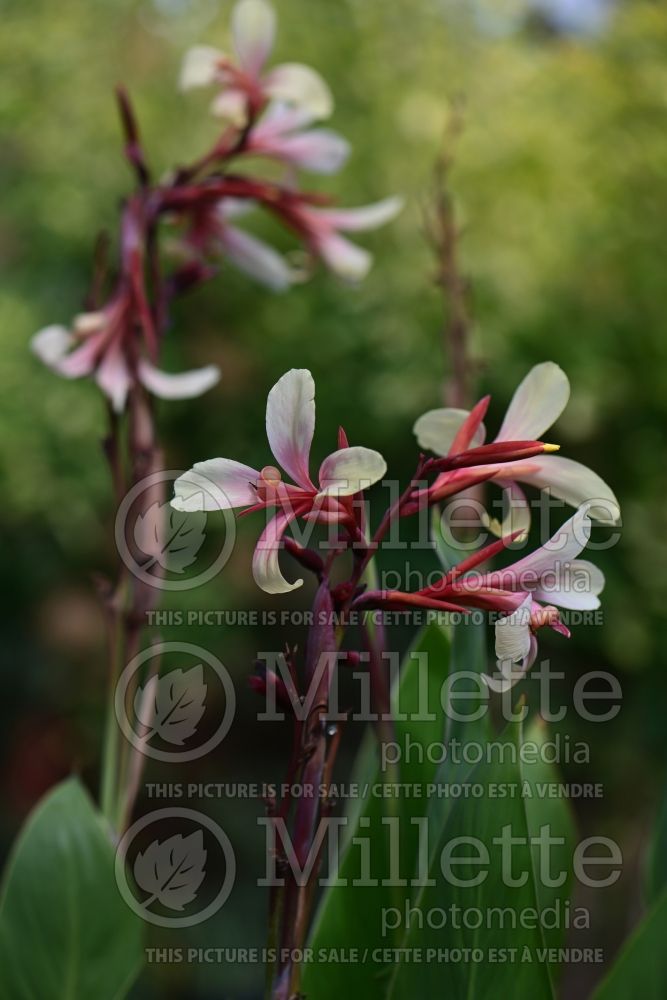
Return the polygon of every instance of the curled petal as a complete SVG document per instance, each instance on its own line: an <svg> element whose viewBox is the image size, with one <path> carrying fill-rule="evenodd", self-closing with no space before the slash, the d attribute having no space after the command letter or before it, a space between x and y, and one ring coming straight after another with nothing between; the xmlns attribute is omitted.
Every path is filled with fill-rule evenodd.
<svg viewBox="0 0 667 1000"><path fill-rule="evenodd" d="M192 469L182 475L174 482L174 497L170 503L175 509L187 512L221 510L249 506L255 503L257 498L255 487L260 475L258 471L241 463L228 459L216 458L194 464Z"/></svg>
<svg viewBox="0 0 667 1000"><path fill-rule="evenodd" d="M302 107L310 113L313 120L328 118L333 110L333 100L331 92L327 84L317 72L308 66L298 63L285 63L274 68L264 79L264 91L272 98Z"/></svg>
<svg viewBox="0 0 667 1000"><path fill-rule="evenodd" d="M519 606L509 615L499 619L495 627L495 649L499 664L516 663L526 658L529 654L531 634L530 624L532 604L532 596L528 593Z"/></svg>
<svg viewBox="0 0 667 1000"><path fill-rule="evenodd" d="M538 649L537 640L531 634L529 651L527 655L518 666L509 660L498 661L497 666L499 674L495 676L482 675L483 679L491 690L501 694L509 690L521 681L535 661Z"/></svg>
<svg viewBox="0 0 667 1000"><path fill-rule="evenodd" d="M57 370L60 363L67 355L74 342L74 337L68 328L62 325L52 324L38 331L32 338L30 342L30 347L33 353L45 364L49 367Z"/></svg>
<svg viewBox="0 0 667 1000"><path fill-rule="evenodd" d="M293 479L296 483L306 489L314 489L309 474L309 458L315 424L315 384L310 371L303 369L290 369L270 390L267 401L266 420L267 435L272 452L279 464Z"/></svg>
<svg viewBox="0 0 667 1000"><path fill-rule="evenodd" d="M161 399L171 400L192 398L203 394L219 381L220 375L220 369L215 365L210 365L197 369L179 373L167 373L157 368L145 359L141 359L138 364L138 373L140 381L153 394Z"/></svg>
<svg viewBox="0 0 667 1000"><path fill-rule="evenodd" d="M226 226L220 237L226 256L238 269L263 285L277 292L285 291L293 283L294 274L286 258L265 242L233 226Z"/></svg>
<svg viewBox="0 0 667 1000"><path fill-rule="evenodd" d="M335 273L347 280L355 281L363 279L370 269L372 262L372 254L336 233L332 232L319 237L316 242L316 248L326 265Z"/></svg>
<svg viewBox="0 0 667 1000"><path fill-rule="evenodd" d="M98 385L110 400L114 411L118 413L123 411L129 390L132 383L132 379L121 343L117 341L107 347L97 368L95 378ZM69 356L70 361L74 358L74 354Z"/></svg>
<svg viewBox="0 0 667 1000"><path fill-rule="evenodd" d="M276 26L275 10L264 0L241 0L235 6L232 13L232 32L235 50L243 69L252 76L257 76L262 68L273 46Z"/></svg>
<svg viewBox="0 0 667 1000"><path fill-rule="evenodd" d="M319 209L313 210L313 214L323 220L331 227L345 231L363 231L378 228L390 221L398 215L404 206L404 199L399 196L392 196L378 202L350 209Z"/></svg>
<svg viewBox="0 0 667 1000"><path fill-rule="evenodd" d="M601 477L583 464L557 455L545 454L523 462L509 463L500 467L497 474L506 479L512 478L541 489L547 489L556 497L577 508L585 504L588 508L589 515L600 522L611 525L618 523L620 516L620 505L614 493Z"/></svg>
<svg viewBox="0 0 667 1000"><path fill-rule="evenodd" d="M384 458L376 451L363 447L356 446L341 449L326 457L319 470L320 495L347 496L355 494L379 481L385 475L387 468Z"/></svg>
<svg viewBox="0 0 667 1000"><path fill-rule="evenodd" d="M559 366L552 362L545 362L532 368L520 384L515 392L496 440L500 441L538 439L555 421L560 415L568 402L570 391L568 378Z"/></svg>
<svg viewBox="0 0 667 1000"><path fill-rule="evenodd" d="M574 560L568 566L567 573L551 579L547 576L542 579L540 588L534 591L533 597L537 600L561 607L576 610L595 610L600 606L599 595L605 587L605 576L599 568L587 560Z"/></svg>
<svg viewBox="0 0 667 1000"><path fill-rule="evenodd" d="M303 578L291 583L283 577L279 564L279 554L282 537L287 528L296 515L294 511L286 512L281 511L268 523L257 543L253 558L252 569L254 578L258 586L267 593L272 594L287 593L300 587L303 583Z"/></svg>
<svg viewBox="0 0 667 1000"><path fill-rule="evenodd" d="M429 411L422 415L414 424L413 431L421 447L442 456L447 456L457 434L469 414L467 410L451 408L441 408ZM480 424L469 445L475 447L480 446L485 440L485 425Z"/></svg>
<svg viewBox="0 0 667 1000"><path fill-rule="evenodd" d="M591 522L584 506L541 547L505 569L486 574L483 579L483 586L497 587L516 591L541 589L543 582L547 575L559 581L568 571L570 566L586 545L590 536Z"/></svg>
<svg viewBox="0 0 667 1000"><path fill-rule="evenodd" d="M225 58L223 53L214 47L203 45L196 45L189 49L185 54L181 68L179 80L179 88L183 91L193 88L207 86L215 82L221 60Z"/></svg>

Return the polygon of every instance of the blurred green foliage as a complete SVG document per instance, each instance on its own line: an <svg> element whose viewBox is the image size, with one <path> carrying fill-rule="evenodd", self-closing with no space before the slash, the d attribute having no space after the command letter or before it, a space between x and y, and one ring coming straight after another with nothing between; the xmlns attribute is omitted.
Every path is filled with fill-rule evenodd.
<svg viewBox="0 0 667 1000"><path fill-rule="evenodd" d="M490 424L501 415L514 387L532 364L550 358L563 366L573 383L572 400L555 433L566 454L592 465L616 489L625 519L622 543L599 558L608 578L604 629L581 629L573 641L573 664L610 665L628 679L623 722L606 736L603 770L617 781L617 802L631 788L640 818L650 812L650 793L657 783L644 769L667 753L663 714L667 539L665 432L667 425L667 288L663 250L667 217L667 7L639 0L619 4L606 29L597 37L560 36L529 19L516 32L485 33L473 12L480 4L448 0L280 0L277 59L301 59L317 67L332 85L338 105L331 123L354 144L352 160L338 177L313 182L353 206L399 191L407 195L407 210L388 228L359 239L376 253L375 269L360 288L346 288L324 272L284 296L274 297L231 270L178 305L169 337L167 368L217 361L224 371L221 385L203 399L161 406L160 419L172 468L221 453L261 466L267 458L263 429L264 393L289 366L311 367L318 386L317 450L330 451L340 422L353 440L384 451L392 472L404 476L415 466L411 422L426 409L439 404L448 364L442 353L442 304L422 222L452 98L464 97L465 129L457 145L452 183L462 230L460 249L472 290L479 389L495 394ZM205 95L176 93L180 56L195 41L225 46L230 3L219 0L12 0L4 5L0 52L5 71L0 104L3 137L0 318L3 382L0 398L0 487L2 498L4 644L13 678L8 715L26 713L36 697L49 713L74 713L85 732L103 674L101 647L81 623L92 606L82 582L92 566L111 566L109 485L99 450L106 416L92 384L65 382L43 369L27 350L31 333L50 322L69 322L85 295L94 240L100 228L114 232L118 202L132 182L123 158L112 87L123 80L135 101L150 161L157 174L206 148L217 130ZM241 530L246 548L211 591L208 607L257 601L247 570L253 527ZM237 670L244 670L262 638L233 639ZM88 763L99 734L90 728L77 757ZM267 221L261 231L286 249L290 240ZM75 623L63 626L63 594Z"/></svg>

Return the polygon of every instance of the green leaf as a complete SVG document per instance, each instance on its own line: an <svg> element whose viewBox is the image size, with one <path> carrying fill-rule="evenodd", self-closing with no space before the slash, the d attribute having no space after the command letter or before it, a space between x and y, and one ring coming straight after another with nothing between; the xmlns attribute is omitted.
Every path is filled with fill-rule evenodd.
<svg viewBox="0 0 667 1000"><path fill-rule="evenodd" d="M549 915L564 912L564 906L570 896L576 835L574 816L568 799L557 793L556 787L562 780L556 765L544 760L544 748L547 738L546 724L539 718L528 726L525 743L534 745L540 752L529 764L526 757L521 763L521 771L523 782L522 795L531 840L538 837L542 828L548 825L550 836L561 842L550 846L551 871L547 880L540 877L540 845L533 844L533 856L537 901L541 912L550 911ZM546 946L551 949L558 949L564 945L567 929L563 918L545 921L543 932ZM547 883L556 880L550 876L557 872L566 872L567 876L561 886L553 886ZM550 967L552 977L556 982L560 969L559 964L553 963Z"/></svg>
<svg viewBox="0 0 667 1000"><path fill-rule="evenodd" d="M443 630L434 624L424 631L403 664L398 685L393 694L396 748L400 751L399 776L378 770L377 744L364 744L355 770L356 776L370 775L369 781L361 786L362 797L354 802L348 816L354 822L354 835L370 844L370 876L379 883L393 872L408 882L413 877L419 841L419 828L410 821L426 814L427 785L434 781L437 764L428 758L434 744L442 745L444 718L439 696L449 667L449 643ZM353 885L362 875L362 849L348 836L347 847L339 867L339 877L348 883L327 888L321 903L309 945L315 949L353 949L362 945L371 951L388 944L382 934L381 916L383 908L402 905L410 898L411 886ZM384 996L392 964L369 959L349 966L341 963L309 963L304 967L303 993L319 1000L339 998L344 992L370 1000ZM422 790L422 796L376 797L373 792L397 782ZM390 845L390 827L396 834L397 848L393 857Z"/></svg>
<svg viewBox="0 0 667 1000"><path fill-rule="evenodd" d="M647 895L650 902L655 902L660 896L667 886L667 794L665 794L657 821L647 865L646 878Z"/></svg>
<svg viewBox="0 0 667 1000"><path fill-rule="evenodd" d="M619 957L595 993L593 1000L626 1000L630 997L638 997L642 1000L663 1000L667 994L667 953L664 946L667 935L667 890L661 896L647 916L627 942Z"/></svg>
<svg viewBox="0 0 667 1000"><path fill-rule="evenodd" d="M414 996L439 996L483 1000L510 995L515 1000L551 1000L553 994L546 958L544 938L537 920L526 920L526 914L539 915L526 809L521 796L520 727L511 728L510 738L495 740L500 752L486 755L470 776L467 787L476 791L459 799L450 811L436 843L429 874L435 884L425 886L413 902L410 914L405 914L406 934L401 945L412 955L421 950L422 961L405 960L396 965L388 996L392 1000ZM456 849L455 857L473 859L456 865L446 879L442 871L444 852L453 848L457 838L465 838ZM506 853L511 852L510 875L522 884L512 885L503 865ZM509 833L517 841L509 848L501 839Z"/></svg>
<svg viewBox="0 0 667 1000"><path fill-rule="evenodd" d="M123 902L114 879L114 850L108 829L80 782L71 778L54 788L30 815L17 840L6 869L0 905L0 997L5 1000L115 1000L125 996L142 962L142 922Z"/></svg>

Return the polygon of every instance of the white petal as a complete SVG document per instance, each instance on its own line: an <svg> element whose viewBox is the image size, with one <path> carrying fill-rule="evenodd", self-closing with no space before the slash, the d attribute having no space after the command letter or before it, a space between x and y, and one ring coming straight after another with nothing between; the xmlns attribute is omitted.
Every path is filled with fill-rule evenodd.
<svg viewBox="0 0 667 1000"><path fill-rule="evenodd" d="M273 46L275 36L276 20L274 9L264 0L241 0L235 6L232 13L232 29L235 51L245 71L254 76L260 72Z"/></svg>
<svg viewBox="0 0 667 1000"><path fill-rule="evenodd" d="M240 90L234 89L226 89L217 95L213 100L210 107L211 113L218 117L226 119L235 126L240 127L244 126L247 120L247 100L244 94Z"/></svg>
<svg viewBox="0 0 667 1000"><path fill-rule="evenodd" d="M309 458L315 424L315 384L310 371L303 369L292 369L282 376L270 391L267 399L266 422L267 435L272 452L279 464L297 484L305 488L312 488L309 472Z"/></svg>
<svg viewBox="0 0 667 1000"><path fill-rule="evenodd" d="M363 447L356 446L338 450L324 459L319 471L320 495L346 496L355 494L379 481L385 475L387 468L384 458L376 451Z"/></svg>
<svg viewBox="0 0 667 1000"><path fill-rule="evenodd" d="M328 222L332 227L345 231L362 231L378 228L390 221L399 214L404 205L404 200L399 196L393 196L375 203L350 209L315 209L314 214Z"/></svg>
<svg viewBox="0 0 667 1000"><path fill-rule="evenodd" d="M441 408L426 412L414 424L413 431L421 448L432 451L441 456L447 455L457 433L469 414L466 410L451 408ZM481 423L471 442L471 447L476 447L482 444L485 438L485 426Z"/></svg>
<svg viewBox="0 0 667 1000"><path fill-rule="evenodd" d="M591 524L586 508L582 507L567 521L554 534L544 545L506 569L499 571L499 575L512 575L514 582L511 589L527 590L532 585L532 589L536 588L538 579L546 573L562 571L575 560L586 545L590 536Z"/></svg>
<svg viewBox="0 0 667 1000"><path fill-rule="evenodd" d="M120 412L124 409L127 397L132 381L123 350L119 342L114 342L106 350L96 370L95 378L98 385L109 398L115 412Z"/></svg>
<svg viewBox="0 0 667 1000"><path fill-rule="evenodd" d="M515 392L496 440L537 440L555 421L562 412L568 402L570 391L569 381L560 367L552 362L545 362L532 368Z"/></svg>
<svg viewBox="0 0 667 1000"><path fill-rule="evenodd" d="M333 272L345 279L355 281L363 279L370 269L372 262L372 256L369 252L334 232L318 237L317 242L317 249L325 263Z"/></svg>
<svg viewBox="0 0 667 1000"><path fill-rule="evenodd" d="M257 208L256 200L230 197L224 199L218 203L215 210L222 220L235 219L245 216Z"/></svg>
<svg viewBox="0 0 667 1000"><path fill-rule="evenodd" d="M256 138L251 140L250 147L267 155L278 158L299 168L321 174L332 174L339 170L348 158L350 151L350 145L342 136L330 130L324 129L313 129L309 131L278 137L272 140L256 142Z"/></svg>
<svg viewBox="0 0 667 1000"><path fill-rule="evenodd" d="M45 364L54 369L67 354L74 342L74 337L68 328L62 325L53 324L42 329L33 336L30 342L30 347L33 353Z"/></svg>
<svg viewBox="0 0 667 1000"><path fill-rule="evenodd" d="M605 587L605 576L598 567L586 560L573 560L565 571L551 580L547 576L544 580L542 588L534 592L533 596L535 600L565 608L581 610L595 610L600 606L599 595Z"/></svg>
<svg viewBox="0 0 667 1000"><path fill-rule="evenodd" d="M256 142L263 143L305 127L311 124L313 120L313 116L307 109L291 105L281 101L272 101L260 119L253 127L250 138Z"/></svg>
<svg viewBox="0 0 667 1000"><path fill-rule="evenodd" d="M577 508L587 504L589 515L602 523L611 524L617 523L620 517L620 508L618 500L609 486L594 472L584 465L559 455L545 454L530 459L524 462L508 463L501 467L498 474L504 478L512 478L536 487L549 490L552 495Z"/></svg>
<svg viewBox="0 0 667 1000"><path fill-rule="evenodd" d="M274 68L266 77L264 83L265 92L272 98L297 105L308 110L314 119L323 119L329 117L333 110L333 100L331 92L327 84L317 72L308 66L298 63L285 63Z"/></svg>
<svg viewBox="0 0 667 1000"><path fill-rule="evenodd" d="M192 469L182 475L175 481L174 488L175 494L171 504L175 509L185 511L201 511L222 510L253 505L258 498L253 485L259 480L259 472L248 466L230 459L216 458L194 464Z"/></svg>
<svg viewBox="0 0 667 1000"><path fill-rule="evenodd" d="M179 373L167 373L155 367L145 359L140 359L138 366L138 374L141 381L148 390L156 396L163 399L171 400L192 398L203 394L219 381L220 371L216 365L210 365L197 369Z"/></svg>
<svg viewBox="0 0 667 1000"><path fill-rule="evenodd" d="M224 54L214 47L203 45L196 45L189 49L185 54L182 65L179 80L179 88L184 91L193 88L207 86L215 81L220 60L224 58Z"/></svg>
<svg viewBox="0 0 667 1000"><path fill-rule="evenodd" d="M294 518L294 514L290 513L280 512L268 523L257 544L253 558L252 569L254 578L259 587L267 593L272 594L287 593L300 587L303 583L303 578L291 583L283 577L279 564L279 553L282 536L289 524Z"/></svg>
<svg viewBox="0 0 667 1000"><path fill-rule="evenodd" d="M531 646L531 639L530 620L532 605L532 598L529 593L517 608L509 615L498 620L495 626L495 648L496 656L500 664L513 663L519 662L528 656ZM500 668L504 671L504 666Z"/></svg>
<svg viewBox="0 0 667 1000"><path fill-rule="evenodd" d="M232 226L226 226L221 235L221 241L228 259L242 272L274 291L284 291L292 285L294 276L292 270L286 259L270 245L259 239Z"/></svg>

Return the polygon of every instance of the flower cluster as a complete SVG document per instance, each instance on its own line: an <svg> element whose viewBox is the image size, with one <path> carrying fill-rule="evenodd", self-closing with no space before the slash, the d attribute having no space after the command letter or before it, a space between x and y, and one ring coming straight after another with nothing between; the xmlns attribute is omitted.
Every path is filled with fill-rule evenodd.
<svg viewBox="0 0 667 1000"><path fill-rule="evenodd" d="M276 30L275 12L265 0L241 0L232 11L232 55L207 46L196 46L185 55L179 86L185 90L199 86L218 87L211 110L223 120L223 129L211 149L189 166L182 167L160 182L153 183L128 96L121 90L118 95L126 139L126 154L138 178L138 191L123 205L119 244L119 276L107 302L75 318L70 328L51 324L34 335L32 351L53 370L69 379L92 375L117 413L122 411L135 384L164 399L184 398L202 394L220 377L215 365L173 376L158 369L161 342L168 326L168 305L175 295L211 278L226 261L273 291L283 291L304 278L304 266L295 267L285 255L234 223L240 217L261 206L293 234L308 253L344 279L361 280L371 267L371 255L342 234L379 227L394 217L403 205L398 197L355 209L340 209L329 204L328 197L302 189L299 171L330 174L341 168L350 153L349 145L338 133L313 125L331 114L334 104L327 85L314 70L295 62L266 69ZM174 270L165 274L157 246L162 224L177 228L169 244L175 256ZM249 156L272 161L271 179L231 168ZM276 165L281 178L274 180Z"/></svg>
<svg viewBox="0 0 667 1000"><path fill-rule="evenodd" d="M173 506L183 511L243 508L245 512L273 510L274 514L258 540L252 565L257 585L270 594L289 592L304 581L288 582L279 566L279 551L283 546L322 581L336 556L350 547L354 553L352 578L332 590L338 612L351 608L427 608L445 612L481 609L501 615L496 624L496 652L500 678L488 678L489 685L500 692L514 685L533 663L537 654L536 632L545 625L568 637L557 608L596 609L605 582L602 572L590 562L578 558L590 538L592 518L611 525L619 519L618 501L606 483L587 467L554 454L558 447L538 440L563 410L569 395L569 381L558 366L548 363L534 367L518 388L494 443L485 445L482 420L490 401L484 399L469 413L451 410L430 411L415 424L417 439L440 457L426 459L421 455L417 473L399 501L388 510L372 538L367 537L363 491L384 477L387 464L377 451L349 444L343 431L339 436L338 449L322 461L315 484L308 465L315 424L314 383L308 370L289 370L269 392L266 415L267 434L274 457L294 483L283 482L281 470L272 465L259 470L223 457L198 463L176 481ZM490 525L501 537L468 556L426 588L413 592L364 589L362 574L395 519L409 515L481 482L495 482L508 489L516 507L502 525ZM529 504L518 482L540 487L577 508L576 512L544 545L503 569L479 569L514 542L525 540L529 526ZM339 533L327 566L317 553L283 537L297 519L337 526Z"/></svg>

